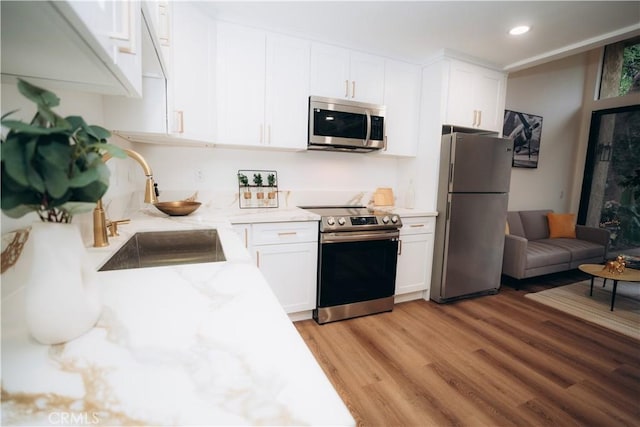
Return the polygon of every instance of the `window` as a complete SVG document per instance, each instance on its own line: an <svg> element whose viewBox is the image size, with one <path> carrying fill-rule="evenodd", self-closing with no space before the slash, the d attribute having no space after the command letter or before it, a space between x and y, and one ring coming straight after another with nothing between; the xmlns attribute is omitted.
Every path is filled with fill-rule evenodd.
<svg viewBox="0 0 640 427"><path fill-rule="evenodd" d="M602 74L599 99L610 98L627 95L633 92L640 92L640 38L635 38L606 46L602 69Z"/></svg>
<svg viewBox="0 0 640 427"><path fill-rule="evenodd" d="M578 223L609 229L611 233L611 249L613 253L625 253L637 251L640 246L640 105L631 106L593 112L580 206L578 217Z"/></svg>

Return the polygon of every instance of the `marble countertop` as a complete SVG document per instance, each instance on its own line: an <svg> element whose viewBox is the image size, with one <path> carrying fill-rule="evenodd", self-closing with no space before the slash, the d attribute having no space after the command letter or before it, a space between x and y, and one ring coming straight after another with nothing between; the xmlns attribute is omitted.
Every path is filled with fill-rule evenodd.
<svg viewBox="0 0 640 427"><path fill-rule="evenodd" d="M146 212L120 228L121 236L112 239L109 248L88 248L91 261L97 268L136 231L217 228L227 260L223 262L99 272L103 311L97 325L82 336L64 344L49 346L37 343L27 332L23 311L25 292L20 286L10 287L24 275L20 262L2 275L2 425L303 425L355 425L353 418L304 343L240 241L230 228L229 215L206 212L182 218L170 218ZM309 218L295 211L277 213L270 209L273 218ZM257 219L263 212L243 212L238 217Z"/></svg>

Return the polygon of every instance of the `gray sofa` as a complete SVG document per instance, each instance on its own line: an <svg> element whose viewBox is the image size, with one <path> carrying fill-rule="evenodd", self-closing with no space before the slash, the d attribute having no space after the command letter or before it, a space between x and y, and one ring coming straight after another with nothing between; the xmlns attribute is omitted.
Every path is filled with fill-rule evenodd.
<svg viewBox="0 0 640 427"><path fill-rule="evenodd" d="M602 263L606 257L609 241L609 231L599 228L576 225L576 238L549 238L549 228L547 214L552 210L530 210L528 211L512 211L507 214L508 229L505 239L502 271L504 275L517 279L522 279L557 272L574 269L585 263Z"/></svg>

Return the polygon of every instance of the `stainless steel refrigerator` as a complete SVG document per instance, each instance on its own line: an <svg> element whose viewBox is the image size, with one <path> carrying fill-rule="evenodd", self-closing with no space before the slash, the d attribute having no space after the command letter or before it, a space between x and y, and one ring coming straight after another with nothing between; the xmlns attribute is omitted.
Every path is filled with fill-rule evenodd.
<svg viewBox="0 0 640 427"><path fill-rule="evenodd" d="M505 230L512 161L513 140L484 135L454 132L442 137L437 205L436 231L430 296L432 300L442 303L461 298L499 292Z"/></svg>

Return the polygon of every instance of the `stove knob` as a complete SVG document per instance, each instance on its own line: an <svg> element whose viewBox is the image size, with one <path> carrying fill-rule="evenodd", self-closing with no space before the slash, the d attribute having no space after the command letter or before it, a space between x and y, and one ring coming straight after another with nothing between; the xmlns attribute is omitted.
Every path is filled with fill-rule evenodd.
<svg viewBox="0 0 640 427"><path fill-rule="evenodd" d="M333 217L329 217L327 220L327 224L330 226L334 226L335 224L335 218Z"/></svg>
<svg viewBox="0 0 640 427"><path fill-rule="evenodd" d="M342 226L346 223L346 222L345 218L341 217L338 220L338 224Z"/></svg>
<svg viewBox="0 0 640 427"><path fill-rule="evenodd" d="M390 219L389 216L385 216L382 218L382 222L385 224L389 223Z"/></svg>
<svg viewBox="0 0 640 427"><path fill-rule="evenodd" d="M391 222L395 224L396 223L400 220L399 219L397 215L393 215L391 218Z"/></svg>

